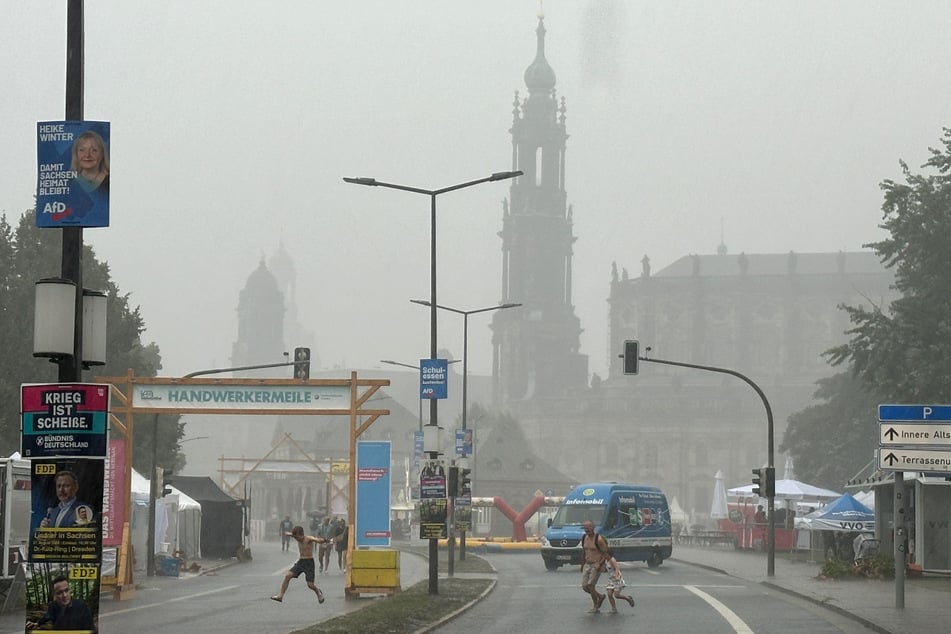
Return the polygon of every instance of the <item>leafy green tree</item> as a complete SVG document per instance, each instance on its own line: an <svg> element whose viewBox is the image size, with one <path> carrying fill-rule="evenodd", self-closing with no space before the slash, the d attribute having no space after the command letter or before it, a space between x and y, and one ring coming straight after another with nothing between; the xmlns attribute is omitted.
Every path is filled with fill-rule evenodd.
<svg viewBox="0 0 951 634"><path fill-rule="evenodd" d="M20 385L24 383L56 383L59 377L56 364L32 356L35 297L35 282L43 278L61 277L62 231L35 227L35 210L28 210L21 218L15 231L4 214L0 219L0 352L0 453L7 455L19 448L19 419ZM154 377L162 366L159 350L155 343L143 344L140 337L146 326L138 308L131 306L128 294L122 294L111 278L108 264L97 260L91 247L83 245L83 286L107 293L107 364L84 372L83 381L92 383L96 376L124 376L131 367L138 376ZM184 432L177 416L163 417L158 440L159 464L172 466L175 462L178 441ZM147 474L151 458L151 434L140 433L146 426L140 425L140 432L134 434L133 467Z"/></svg>
<svg viewBox="0 0 951 634"><path fill-rule="evenodd" d="M905 162L901 162L905 183L885 180L881 187L885 193L882 226L891 236L870 245L886 265L895 269L897 290L902 294L887 307L846 307L853 326L848 332L852 337L847 343L833 349L829 355L833 364L849 363L862 381L888 401L900 403L929 402L946 402L951 396L951 292L951 249L948 244L951 227L951 128L945 128L940 149L930 148L931 157L923 166L932 174L913 174Z"/></svg>
<svg viewBox="0 0 951 634"><path fill-rule="evenodd" d="M853 372L842 372L817 382L818 388L813 397L821 403L806 408L792 415L779 450L794 457L797 473L808 474L808 483L835 490L841 489L843 484L868 464L878 443L876 424L878 401Z"/></svg>
<svg viewBox="0 0 951 634"><path fill-rule="evenodd" d="M890 234L886 239L863 246L872 248L887 267L895 269L895 286L901 296L888 305L842 306L850 318L849 341L826 352L831 365L847 367L846 372L820 382L816 397L826 401L792 415L780 450L791 452L802 471L815 474L818 482L835 489L870 460L878 439L877 403L942 403L951 399L951 281L951 249L946 241L951 232L951 128L945 128L940 148L928 148L931 156L922 166L928 174L914 174L903 160L900 164L905 182L886 180L880 185L884 193L882 228Z"/></svg>

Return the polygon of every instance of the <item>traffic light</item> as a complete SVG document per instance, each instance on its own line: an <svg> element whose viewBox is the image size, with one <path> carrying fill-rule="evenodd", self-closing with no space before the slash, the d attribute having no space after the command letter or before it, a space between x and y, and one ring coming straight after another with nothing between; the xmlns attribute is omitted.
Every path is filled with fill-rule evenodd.
<svg viewBox="0 0 951 634"><path fill-rule="evenodd" d="M447 492L449 497L456 497L458 493L458 482L459 468L456 466L450 466L449 468L447 484Z"/></svg>
<svg viewBox="0 0 951 634"><path fill-rule="evenodd" d="M623 373L637 375L639 370L639 342L636 340L624 340L623 363Z"/></svg>
<svg viewBox="0 0 951 634"><path fill-rule="evenodd" d="M295 379L309 379L310 373L310 349L305 347L297 347L294 351L294 370L293 375Z"/></svg>
<svg viewBox="0 0 951 634"><path fill-rule="evenodd" d="M459 470L458 483L458 490L457 497L464 497L471 496L471 469L462 468Z"/></svg>
<svg viewBox="0 0 951 634"><path fill-rule="evenodd" d="M753 486L752 491L753 494L759 497L766 497L764 492L766 489L766 468L759 468L755 469L752 469L753 478L752 479Z"/></svg>
<svg viewBox="0 0 951 634"><path fill-rule="evenodd" d="M770 498L775 498L775 467L767 467L764 469L765 473L765 497Z"/></svg>
<svg viewBox="0 0 951 634"><path fill-rule="evenodd" d="M159 469L162 474L162 489L160 497L164 497L172 493L171 485L173 480L171 472L166 474L164 469Z"/></svg>

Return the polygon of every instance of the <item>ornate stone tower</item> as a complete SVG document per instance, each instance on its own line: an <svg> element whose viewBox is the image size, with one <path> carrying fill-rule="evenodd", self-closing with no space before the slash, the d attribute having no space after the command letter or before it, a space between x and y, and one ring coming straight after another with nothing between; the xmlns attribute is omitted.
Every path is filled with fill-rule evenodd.
<svg viewBox="0 0 951 634"><path fill-rule="evenodd" d="M231 363L233 367L279 362L285 349L284 334L285 303L283 295L274 276L267 267L263 257L259 266L249 277L244 288L240 292L237 310L238 314L238 335L233 347ZM273 370L258 372L264 376L274 376ZM248 372L243 375L254 375L254 372Z"/></svg>
<svg viewBox="0 0 951 634"><path fill-rule="evenodd" d="M579 353L581 328L572 303L571 264L573 243L572 210L567 206L565 186L566 109L564 99L559 103L555 89L555 74L545 57L545 36L544 17L538 17L536 57L523 74L529 95L522 101L516 91L513 110L512 139L512 167L525 173L511 185L509 200L503 202L502 253L502 302L522 302L522 310L496 312L492 320L494 397L497 403L507 404L564 393L585 386L587 379L587 356Z"/></svg>

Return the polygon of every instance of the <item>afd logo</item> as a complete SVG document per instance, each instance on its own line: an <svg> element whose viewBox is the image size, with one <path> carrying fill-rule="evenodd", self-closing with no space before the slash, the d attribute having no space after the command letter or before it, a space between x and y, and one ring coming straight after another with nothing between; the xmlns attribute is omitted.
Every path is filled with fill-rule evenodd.
<svg viewBox="0 0 951 634"><path fill-rule="evenodd" d="M66 204L61 202L51 202L44 205L42 213L51 215L54 221L56 220L60 220L72 214L72 209L66 206Z"/></svg>

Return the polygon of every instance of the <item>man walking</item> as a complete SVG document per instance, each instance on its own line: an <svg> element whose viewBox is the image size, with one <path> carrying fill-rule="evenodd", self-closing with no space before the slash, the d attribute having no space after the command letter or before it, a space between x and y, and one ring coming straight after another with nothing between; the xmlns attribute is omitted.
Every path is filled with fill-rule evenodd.
<svg viewBox="0 0 951 634"><path fill-rule="evenodd" d="M597 614L607 595L599 593L596 587L600 574L602 562L608 550L607 544L604 538L595 532L593 522L589 520L583 523L584 534L581 541L583 551L582 574L582 590L590 595L594 605L588 612Z"/></svg>
<svg viewBox="0 0 951 634"><path fill-rule="evenodd" d="M293 524L288 514L286 515L279 525L279 529L281 537L282 547L282 552L285 552L289 550L289 546L291 534L293 528Z"/></svg>
<svg viewBox="0 0 951 634"><path fill-rule="evenodd" d="M332 539L335 526L331 523L329 515L324 518L317 531L317 537L322 538L318 552L319 572L325 575L329 573L330 558L332 550Z"/></svg>

